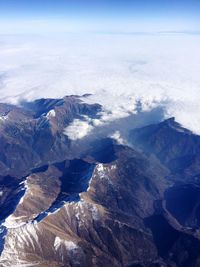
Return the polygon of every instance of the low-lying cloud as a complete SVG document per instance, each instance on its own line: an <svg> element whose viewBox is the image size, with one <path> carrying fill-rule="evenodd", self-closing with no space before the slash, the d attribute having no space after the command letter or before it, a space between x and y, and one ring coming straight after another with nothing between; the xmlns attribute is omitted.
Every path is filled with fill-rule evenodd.
<svg viewBox="0 0 200 267"><path fill-rule="evenodd" d="M61 97L72 94L82 95L86 93L93 94L87 98L87 102L92 103L96 102L102 104L104 109L100 120L86 121L82 122L76 121L65 131L72 135L76 132L75 137L80 138L89 132L96 126L122 118L127 117L135 112L136 105L140 99L142 111L149 110L165 102L165 117L175 116L178 122L197 133L200 133L200 77L199 73L200 67L200 35L175 34L136 35L132 34L70 34L59 36L30 36L26 35L10 36L2 35L0 41L0 102L6 102L17 103L22 100L31 100L43 97ZM81 131L77 130L80 125Z"/></svg>

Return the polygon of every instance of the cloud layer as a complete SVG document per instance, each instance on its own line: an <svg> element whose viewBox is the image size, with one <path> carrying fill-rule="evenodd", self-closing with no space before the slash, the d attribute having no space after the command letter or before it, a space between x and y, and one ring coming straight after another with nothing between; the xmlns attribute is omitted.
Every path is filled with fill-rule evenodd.
<svg viewBox="0 0 200 267"><path fill-rule="evenodd" d="M94 124L103 123L128 116L135 111L136 100L141 100L143 110L147 110L165 103L166 117L173 116L182 124L195 132L200 134L200 77L199 73L200 67L200 35L178 34L150 34L146 35L126 34L94 34L67 34L60 36L30 36L26 35L10 36L2 35L0 39L0 102L6 102L17 103L24 98L30 100L43 97L61 97L65 95L92 93L91 97L87 98L87 102L91 103L98 102L104 106L104 112L100 121L89 122L85 121L81 126L84 131L90 131ZM77 129L78 122L76 121L74 126L65 131L72 131L73 127Z"/></svg>

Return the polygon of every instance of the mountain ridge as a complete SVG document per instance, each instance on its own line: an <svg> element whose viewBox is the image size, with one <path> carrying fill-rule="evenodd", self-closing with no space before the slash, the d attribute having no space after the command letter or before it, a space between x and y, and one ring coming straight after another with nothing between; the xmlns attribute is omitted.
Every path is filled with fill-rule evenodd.
<svg viewBox="0 0 200 267"><path fill-rule="evenodd" d="M6 120L0 122L1 133L0 137L1 143L0 164L0 207L1 211L0 244L1 251L0 262L1 267L37 266L68 267L86 266L147 267L198 267L200 262L200 234L199 229L200 191L199 170L200 150L200 137L185 129L172 118L164 121L131 129L128 135L128 143L120 144L111 137L97 137L80 153L73 154L70 144L70 139L63 133L63 129L75 119L84 120L85 115L91 118L99 118L102 106L95 104L91 105L84 103L74 95L60 100L42 99L30 104L26 108L0 105L0 116L8 116ZM30 145L32 136L36 138L29 149L33 156L26 158L26 154L21 147ZM19 166L23 160L23 167Z"/></svg>

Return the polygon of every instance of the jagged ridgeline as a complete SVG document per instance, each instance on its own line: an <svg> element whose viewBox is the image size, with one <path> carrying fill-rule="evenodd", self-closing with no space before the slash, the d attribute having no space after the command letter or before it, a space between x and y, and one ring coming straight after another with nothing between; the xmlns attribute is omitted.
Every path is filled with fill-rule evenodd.
<svg viewBox="0 0 200 267"><path fill-rule="evenodd" d="M103 267L200 267L200 261L200 137L179 125L174 118L155 123L144 119L144 115L150 116L139 111L138 117L129 117L126 130L126 143L107 135L106 127L112 130L119 124L103 125L100 135L93 125L101 118L103 110L100 104L88 104L81 98L74 95L61 99L42 99L31 102L22 102L19 106L0 104L0 259L0 267L38 266L43 267ZM73 140L68 136L66 129L76 120L82 122L89 121L93 126L94 132L84 138ZM139 125L138 118L142 118L145 125Z"/></svg>

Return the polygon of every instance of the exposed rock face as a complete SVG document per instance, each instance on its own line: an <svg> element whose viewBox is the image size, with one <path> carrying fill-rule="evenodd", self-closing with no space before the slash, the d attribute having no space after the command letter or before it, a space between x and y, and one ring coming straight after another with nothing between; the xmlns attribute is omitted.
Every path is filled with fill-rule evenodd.
<svg viewBox="0 0 200 267"><path fill-rule="evenodd" d="M24 189L24 194L21 198L14 212L10 216L5 219L4 225L8 228L12 228L16 227L20 224L22 225L38 216L41 213L46 211L50 207L57 197L60 191L61 182L60 182L59 178L61 174L55 167L51 166L44 172L33 173L26 177L25 181L20 183L22 184Z"/></svg>
<svg viewBox="0 0 200 267"><path fill-rule="evenodd" d="M92 118L97 117L101 108L99 105L89 105L82 102L76 97L69 97L59 100L39 100L32 103L23 103L21 108L0 104L0 115L7 118L0 121L2 154L0 153L1 168L0 189L1 226L0 231L0 267L34 266L45 267L109 266L124 267L200 267L200 234L199 230L200 220L200 196L199 173L200 137L195 135L183 128L172 119L156 124L133 130L130 134L131 147L120 145L110 138L98 140L91 144L88 150L84 151L77 159L73 158L69 139L63 135L63 129L75 118L84 119L83 114Z"/></svg>
<svg viewBox="0 0 200 267"><path fill-rule="evenodd" d="M156 156L163 164L169 168L172 174L181 175L181 181L183 178L188 179L192 176L194 177L199 174L200 148L200 136L195 135L186 129L182 127L172 118L161 123L147 126L143 128L133 130L130 136L130 140L135 146L143 151L148 155L152 154ZM174 178L177 179L177 176Z"/></svg>
<svg viewBox="0 0 200 267"><path fill-rule="evenodd" d="M29 172L30 169L36 166L41 166L49 162L53 162L72 157L69 147L71 141L63 133L64 128L68 126L75 118L81 118L85 115L92 117L98 116L98 112L101 110L101 106L97 104L89 105L82 102L79 98L71 96L60 100L44 99L29 103L22 103L21 108L14 106L4 104L0 104L0 116L2 119L0 122L0 174L3 176L10 175L14 177L21 177Z"/></svg>

